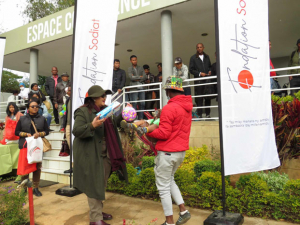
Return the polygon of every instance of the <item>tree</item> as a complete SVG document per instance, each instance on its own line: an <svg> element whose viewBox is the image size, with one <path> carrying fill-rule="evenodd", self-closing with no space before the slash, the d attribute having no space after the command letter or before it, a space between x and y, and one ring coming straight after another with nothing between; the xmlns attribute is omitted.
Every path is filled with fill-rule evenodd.
<svg viewBox="0 0 300 225"><path fill-rule="evenodd" d="M1 92L6 92L11 93L15 90L19 90L19 83L18 79L22 79L22 77L12 73L8 71L3 70L2 73L1 90Z"/></svg>
<svg viewBox="0 0 300 225"><path fill-rule="evenodd" d="M24 10L23 13L24 16L29 18L29 22L31 22L39 19L52 14L59 11L72 6L75 4L75 0L26 0L27 4L27 5Z"/></svg>

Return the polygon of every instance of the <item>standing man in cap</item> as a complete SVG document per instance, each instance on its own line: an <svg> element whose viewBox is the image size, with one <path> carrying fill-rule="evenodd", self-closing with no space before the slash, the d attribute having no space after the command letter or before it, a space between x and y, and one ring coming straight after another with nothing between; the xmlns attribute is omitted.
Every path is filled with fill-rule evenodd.
<svg viewBox="0 0 300 225"><path fill-rule="evenodd" d="M209 57L204 51L204 46L201 42L196 45L196 54L191 57L190 60L189 69L190 73L194 75L194 78L206 77L211 75L211 62ZM202 97L196 97L195 100L197 104L198 107L203 107L203 101L206 107L207 107L211 105L211 99L206 98ZM195 89L195 94L198 95L205 95L205 93L206 85L202 85L200 86L196 86ZM210 118L210 108L205 108L206 118ZM197 84L200 84L207 83L207 80L201 80L200 81L196 81L193 83ZM202 118L202 108L198 108L197 112L200 118Z"/></svg>
<svg viewBox="0 0 300 225"><path fill-rule="evenodd" d="M67 73L63 73L61 76L62 81L58 83L55 90L54 95L53 101L55 109L57 109L59 113L63 110L63 105L65 104L64 99L65 94L66 96L66 88L70 86L69 76ZM59 122L60 126L60 132L64 132L65 130L65 128L63 126L63 120L64 116L59 114Z"/></svg>
<svg viewBox="0 0 300 225"><path fill-rule="evenodd" d="M123 87L125 86L126 80L126 74L124 70L120 69L120 61L119 59L115 59L114 62L113 78L112 85L112 90L114 95L117 91L118 93L118 95L116 97L118 102L121 104L123 103L123 96L119 97L121 95ZM118 115L122 112L121 108L120 110L118 110L116 115Z"/></svg>
<svg viewBox="0 0 300 225"><path fill-rule="evenodd" d="M90 87L84 100L84 104L75 110L74 117L75 122L72 133L75 137L73 144L74 160L74 186L82 192L86 194L90 211L89 215L90 219L90 225L108 225L104 220L111 220L113 217L109 214L103 213L103 202L105 199L105 190L107 185L107 181L111 173L118 170L119 178L128 182L126 165L121 142L117 128L122 120L122 116L115 117L115 116L104 119L100 119L100 115L96 117L96 114L106 107L105 103L107 95L113 93L109 90L103 90L99 85L95 85Z"/></svg>
<svg viewBox="0 0 300 225"><path fill-rule="evenodd" d="M182 86L182 80L180 77L172 76L167 79L165 86L163 88L166 90L166 94L169 100L166 106L164 106L161 112L159 127L156 125L152 125L149 127L140 127L139 135L142 134L141 130L149 136L158 140L155 148L158 152L155 161L155 168L154 168L156 184L160 197L166 219L166 222L162 225L175 225L173 217L172 198L179 207L180 213L176 225L180 225L186 223L191 217L190 213L185 207L183 199L179 189L174 179L174 174L183 161L185 156L185 151L189 150L189 137L191 128L193 104L191 95L185 96ZM148 133L149 129L153 132Z"/></svg>
<svg viewBox="0 0 300 225"><path fill-rule="evenodd" d="M53 112L55 119L55 123L58 124L59 124L59 120L57 108L55 108L54 99L54 95L56 88L57 84L62 81L61 77L58 76L58 71L57 67L52 67L52 76L48 77L47 78L45 84L45 89L50 98L53 108Z"/></svg>
<svg viewBox="0 0 300 225"><path fill-rule="evenodd" d="M154 83L155 77L154 75L150 73L150 69L149 65L145 64L144 66L143 64L143 68L147 78L145 81L145 85L146 84ZM154 109L154 105L155 101L146 101L145 105L145 109L149 110L153 110ZM150 100L152 99L152 95L153 91L147 91L146 94L146 100ZM147 90L152 89L155 87L153 86L147 86L146 88Z"/></svg>
<svg viewBox="0 0 300 225"><path fill-rule="evenodd" d="M175 57L175 66L173 68L173 76L176 76L181 77L183 81L189 78L189 76L188 78L189 72L188 68L184 63L183 65L182 59L181 57L177 57L176 59ZM189 87L185 87L184 90L184 94L187 95L191 95L191 88ZM189 86L189 82L187 81L183 83L183 86Z"/></svg>
<svg viewBox="0 0 300 225"><path fill-rule="evenodd" d="M288 66L291 67L293 67L300 66L300 40L299 38L296 44L298 49L292 52ZM290 81L290 87L293 88L300 87L300 80L300 76L291 76L289 77ZM295 69L288 71L288 74L298 74L300 73L300 69ZM291 93L292 95L296 93L300 90L300 88L299 89L291 90Z"/></svg>

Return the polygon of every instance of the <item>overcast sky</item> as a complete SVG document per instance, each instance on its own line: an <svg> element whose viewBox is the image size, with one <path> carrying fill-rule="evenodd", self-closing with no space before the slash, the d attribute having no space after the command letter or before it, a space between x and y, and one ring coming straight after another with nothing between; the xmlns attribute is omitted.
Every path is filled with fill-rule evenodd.
<svg viewBox="0 0 300 225"><path fill-rule="evenodd" d="M17 28L27 23L27 18L23 17L21 13L24 9L26 5L26 0L0 0L0 32L6 32ZM29 74L27 73L10 70L9 71L24 77L29 77Z"/></svg>

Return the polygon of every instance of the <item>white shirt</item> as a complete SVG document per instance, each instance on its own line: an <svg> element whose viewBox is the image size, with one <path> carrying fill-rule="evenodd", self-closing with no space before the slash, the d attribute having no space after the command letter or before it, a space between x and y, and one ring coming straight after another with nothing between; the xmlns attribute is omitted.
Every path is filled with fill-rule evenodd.
<svg viewBox="0 0 300 225"><path fill-rule="evenodd" d="M199 58L203 61L204 57L204 54L200 55L199 54Z"/></svg>
<svg viewBox="0 0 300 225"><path fill-rule="evenodd" d="M29 92L29 88L25 88L22 90L20 90L19 96L23 99L28 99L28 95L30 91Z"/></svg>

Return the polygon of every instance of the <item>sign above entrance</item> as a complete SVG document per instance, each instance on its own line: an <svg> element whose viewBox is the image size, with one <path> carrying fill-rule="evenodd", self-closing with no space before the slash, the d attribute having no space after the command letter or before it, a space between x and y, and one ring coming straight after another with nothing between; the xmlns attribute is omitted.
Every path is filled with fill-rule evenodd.
<svg viewBox="0 0 300 225"><path fill-rule="evenodd" d="M43 18L3 34L0 36L6 37L7 40L5 52L5 55L25 49L27 49L39 45L62 38L73 34L74 6ZM187 1L188 0L119 0L118 22L119 21L133 17L169 6Z"/></svg>

